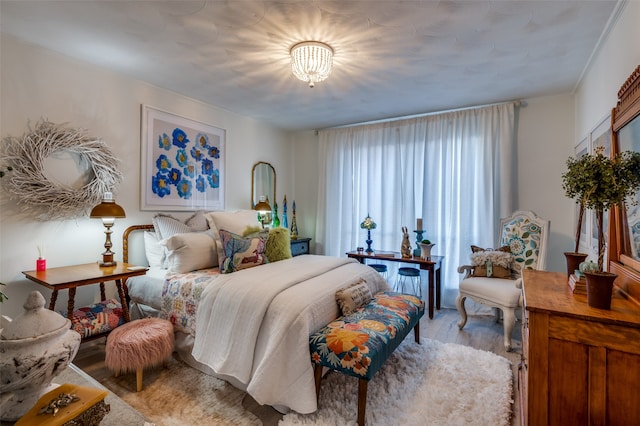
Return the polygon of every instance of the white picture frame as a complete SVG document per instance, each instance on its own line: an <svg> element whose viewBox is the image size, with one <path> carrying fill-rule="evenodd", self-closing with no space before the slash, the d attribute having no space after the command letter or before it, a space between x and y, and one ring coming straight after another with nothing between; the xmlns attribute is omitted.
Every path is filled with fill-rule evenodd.
<svg viewBox="0 0 640 426"><path fill-rule="evenodd" d="M196 121L146 105L141 107L141 210L169 211L224 210L225 200L225 177L226 133L225 129Z"/></svg>

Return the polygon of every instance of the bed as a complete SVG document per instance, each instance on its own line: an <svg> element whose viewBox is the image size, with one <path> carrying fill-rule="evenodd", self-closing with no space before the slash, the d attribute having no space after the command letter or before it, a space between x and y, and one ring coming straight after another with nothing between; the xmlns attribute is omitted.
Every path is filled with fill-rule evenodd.
<svg viewBox="0 0 640 426"><path fill-rule="evenodd" d="M305 414L317 410L313 369L309 354L308 336L341 315L335 296L338 290L365 283L372 294L389 289L387 283L375 270L352 259L317 255L303 255L260 264L260 241L245 241L258 234L264 236L270 233L260 232L239 238L244 230L258 220L254 211L204 213L205 221L195 215L185 222L163 215L157 215L152 225L138 225L128 228L123 237L124 262L150 265L147 275L126 280L132 318L156 316L170 319L176 332L176 349L180 357L192 367L225 380L250 394L258 403L273 406L281 412L292 410ZM247 255L243 259L225 263L239 247L245 247ZM153 233L162 247L153 246ZM170 222L172 235L168 237L166 222ZM209 267L200 268L208 257ZM270 235L263 240L264 245L274 236ZM236 240L228 240L231 233ZM172 263L166 259L173 256ZM175 252L180 252L179 261Z"/></svg>

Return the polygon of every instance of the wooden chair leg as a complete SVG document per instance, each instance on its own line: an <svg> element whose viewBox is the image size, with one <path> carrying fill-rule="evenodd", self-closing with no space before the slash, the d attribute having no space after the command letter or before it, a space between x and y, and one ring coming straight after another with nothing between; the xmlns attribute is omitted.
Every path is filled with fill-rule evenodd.
<svg viewBox="0 0 640 426"><path fill-rule="evenodd" d="M367 395L368 384L368 380L360 378L359 380L358 393L358 411L357 422L358 426L364 426L365 422L366 403Z"/></svg>
<svg viewBox="0 0 640 426"><path fill-rule="evenodd" d="M136 391L139 392L142 390L143 373L143 369L141 368L136 370Z"/></svg>
<svg viewBox="0 0 640 426"><path fill-rule="evenodd" d="M314 370L315 384L317 402L319 402L319 398L320 388L322 376L323 367L319 364L315 364Z"/></svg>
<svg viewBox="0 0 640 426"><path fill-rule="evenodd" d="M420 325L419 320L418 322L414 328L414 332L415 342L419 344L420 344Z"/></svg>

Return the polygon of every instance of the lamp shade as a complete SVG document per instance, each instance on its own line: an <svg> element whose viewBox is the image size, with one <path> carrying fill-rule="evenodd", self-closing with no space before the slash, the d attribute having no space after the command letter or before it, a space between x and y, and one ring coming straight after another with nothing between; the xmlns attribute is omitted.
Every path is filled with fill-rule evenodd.
<svg viewBox="0 0 640 426"><path fill-rule="evenodd" d="M261 200L255 205L254 210L255 210L262 213L267 213L272 211L271 207L266 201L262 200Z"/></svg>
<svg viewBox="0 0 640 426"><path fill-rule="evenodd" d="M124 218L126 217L124 209L120 205L116 204L112 197L112 193L105 193L104 197L101 203L92 209L90 215L91 218Z"/></svg>

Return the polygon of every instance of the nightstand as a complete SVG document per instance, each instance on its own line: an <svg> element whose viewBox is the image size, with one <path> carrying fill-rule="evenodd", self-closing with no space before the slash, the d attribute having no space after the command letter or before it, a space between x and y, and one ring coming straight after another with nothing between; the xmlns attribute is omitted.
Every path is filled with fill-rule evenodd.
<svg viewBox="0 0 640 426"><path fill-rule="evenodd" d="M55 311L55 307L59 290L69 289L67 311L67 316L73 323L76 288L87 285L100 284L101 301L106 300L104 282L115 281L122 308L122 317L126 323L130 320L123 281L133 276L144 275L148 268L137 266L122 262L118 262L116 266L106 267L100 267L97 262L93 263L53 268L49 268L43 271L28 271L22 272L27 278L52 290L49 309Z"/></svg>
<svg viewBox="0 0 640 426"><path fill-rule="evenodd" d="M310 254L310 242L311 238L298 238L291 240L291 250L292 256L296 256L304 254Z"/></svg>

